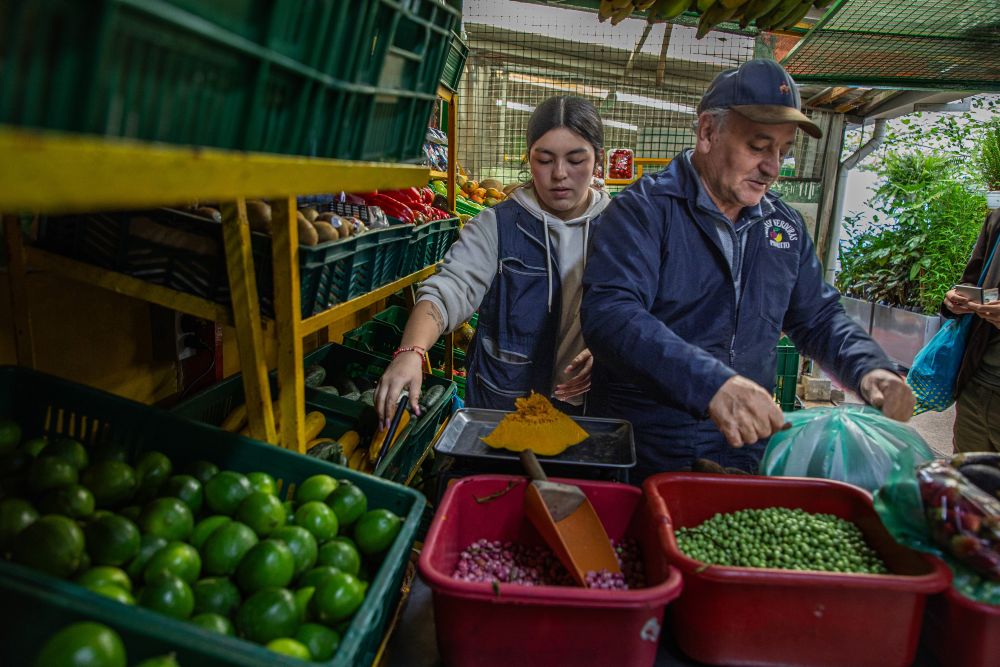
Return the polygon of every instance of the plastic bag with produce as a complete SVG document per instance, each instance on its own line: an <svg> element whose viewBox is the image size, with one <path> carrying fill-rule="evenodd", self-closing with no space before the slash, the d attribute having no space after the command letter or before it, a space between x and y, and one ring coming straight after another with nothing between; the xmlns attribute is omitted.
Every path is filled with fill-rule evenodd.
<svg viewBox="0 0 1000 667"><path fill-rule="evenodd" d="M873 492L884 483L901 453L910 452L917 463L933 460L933 454L927 444L914 429L884 416L877 409L866 406L845 405L831 408L814 408L785 414L792 427L771 436L761 463L761 473L770 476L792 476L821 478L843 481Z"/></svg>

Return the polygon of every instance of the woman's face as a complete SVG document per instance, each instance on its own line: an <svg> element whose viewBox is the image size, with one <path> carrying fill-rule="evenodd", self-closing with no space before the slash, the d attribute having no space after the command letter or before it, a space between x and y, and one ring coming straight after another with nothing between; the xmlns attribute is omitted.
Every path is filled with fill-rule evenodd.
<svg viewBox="0 0 1000 667"><path fill-rule="evenodd" d="M583 214L589 205L589 187L592 181L596 157L594 147L585 139L568 128L560 127L547 132L530 147L529 162L535 191L542 209L564 220L576 218Z"/></svg>

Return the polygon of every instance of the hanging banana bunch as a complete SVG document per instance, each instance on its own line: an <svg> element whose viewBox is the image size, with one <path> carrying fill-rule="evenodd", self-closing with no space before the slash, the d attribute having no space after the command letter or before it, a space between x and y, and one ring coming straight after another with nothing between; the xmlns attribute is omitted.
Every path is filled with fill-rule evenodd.
<svg viewBox="0 0 1000 667"><path fill-rule="evenodd" d="M722 22L738 22L741 29L746 29L752 24L762 31L787 29L799 23L813 7L822 9L831 4L833 0L601 0L598 13L600 22L610 19L613 27L636 12L646 12L646 18L651 23L673 20L686 11L693 12L699 15L696 37L700 39Z"/></svg>

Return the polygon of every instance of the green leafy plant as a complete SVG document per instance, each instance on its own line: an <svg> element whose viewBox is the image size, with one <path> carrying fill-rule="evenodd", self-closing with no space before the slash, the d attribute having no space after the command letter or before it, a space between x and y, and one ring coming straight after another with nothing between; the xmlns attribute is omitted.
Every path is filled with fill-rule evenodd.
<svg viewBox="0 0 1000 667"><path fill-rule="evenodd" d="M976 164L989 191L1000 191L1000 118L994 117L985 126L977 155Z"/></svg>
<svg viewBox="0 0 1000 667"><path fill-rule="evenodd" d="M841 270L836 281L839 289L848 296L915 310L930 314L936 313L946 292L962 273L986 211L984 198L969 189L955 159L945 156L920 153L887 153L875 170L883 180L867 204L878 213L869 221L856 213L844 222L849 239L841 246Z"/></svg>

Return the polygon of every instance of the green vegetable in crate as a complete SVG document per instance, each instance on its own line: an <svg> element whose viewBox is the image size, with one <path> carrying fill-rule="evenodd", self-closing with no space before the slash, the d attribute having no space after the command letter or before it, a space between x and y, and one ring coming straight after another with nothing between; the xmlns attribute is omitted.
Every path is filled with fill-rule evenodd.
<svg viewBox="0 0 1000 667"><path fill-rule="evenodd" d="M330 385L322 385L316 387L316 390L330 395L339 396L340 394L339 390L335 387Z"/></svg>
<svg viewBox="0 0 1000 667"><path fill-rule="evenodd" d="M46 445L42 452L38 453L40 457L45 457L54 456L62 458L70 462L78 471L86 468L89 462L89 456L84 446L78 441L71 438L60 438Z"/></svg>
<svg viewBox="0 0 1000 667"><path fill-rule="evenodd" d="M126 654L124 645L119 635L108 626L93 622L80 622L63 627L46 641L37 655L34 663L35 667L126 667Z"/></svg>
<svg viewBox="0 0 1000 667"><path fill-rule="evenodd" d="M98 508L112 507L130 499L137 489L138 483L137 477L134 469L126 463L115 460L105 460L92 464L80 473L80 483L93 493Z"/></svg>
<svg viewBox="0 0 1000 667"><path fill-rule="evenodd" d="M321 386L326 378L326 369L322 366L315 364L306 368L304 374L304 384L308 387L317 387Z"/></svg>
<svg viewBox="0 0 1000 667"><path fill-rule="evenodd" d="M338 441L328 438L321 438L308 443L307 455L324 461L328 461L338 465L346 465L346 458L343 453L341 446Z"/></svg>
<svg viewBox="0 0 1000 667"><path fill-rule="evenodd" d="M146 585L139 593L138 600L140 605L171 617L183 620L191 616L194 606L194 597L189 585L180 578L172 574L164 574Z"/></svg>
<svg viewBox="0 0 1000 667"><path fill-rule="evenodd" d="M241 635L252 641L266 643L274 639L293 636L299 625L299 613L292 592L282 588L270 588L259 591L249 598L239 609L236 616L236 625Z"/></svg>
<svg viewBox="0 0 1000 667"><path fill-rule="evenodd" d="M14 539L12 553L13 561L58 577L66 577L80 569L84 552L84 534L76 523L68 518L56 515L49 515L42 517L20 532Z"/></svg>

